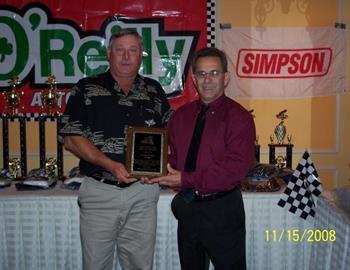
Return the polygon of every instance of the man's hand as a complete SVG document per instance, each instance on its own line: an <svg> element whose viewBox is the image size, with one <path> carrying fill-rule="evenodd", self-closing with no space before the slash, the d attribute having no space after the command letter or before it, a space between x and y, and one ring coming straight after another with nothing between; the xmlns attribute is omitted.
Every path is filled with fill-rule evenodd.
<svg viewBox="0 0 350 270"><path fill-rule="evenodd" d="M67 136L64 140L64 145L66 149L74 154L78 157L103 168L112 173L114 177L122 182L128 183L136 180L134 178L130 178L129 179L130 175L123 164L115 161L111 159L102 152L86 138L79 136Z"/></svg>
<svg viewBox="0 0 350 270"><path fill-rule="evenodd" d="M118 162L114 162L111 168L110 167L110 172L112 173L115 178L122 182L127 183L135 181L135 178L130 178L129 179L130 175L126 169L124 165L124 164Z"/></svg>
<svg viewBox="0 0 350 270"><path fill-rule="evenodd" d="M163 176L162 176L150 179L142 179L144 180L143 182L148 184L159 183L159 185L171 187L169 188L176 188L181 186L181 172L172 168L170 164L167 164L168 174L169 175Z"/></svg>

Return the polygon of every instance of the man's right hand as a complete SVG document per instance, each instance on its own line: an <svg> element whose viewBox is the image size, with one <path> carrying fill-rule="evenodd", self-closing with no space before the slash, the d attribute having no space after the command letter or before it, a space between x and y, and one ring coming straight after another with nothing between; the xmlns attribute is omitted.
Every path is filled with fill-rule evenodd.
<svg viewBox="0 0 350 270"><path fill-rule="evenodd" d="M113 162L112 166L109 170L113 175L115 178L122 182L123 182L127 183L132 182L136 180L133 178L129 178L130 176L129 172L126 169L124 165L124 164L117 162Z"/></svg>
<svg viewBox="0 0 350 270"><path fill-rule="evenodd" d="M131 182L136 180L133 178L129 178L130 176L125 167L124 164L115 161L111 159L101 151L93 144L92 144L90 140L84 137L80 136L66 136L64 139L64 145L65 149L71 152L81 159L83 159L88 162L95 165L99 166L112 173L115 178L121 181L126 183Z"/></svg>

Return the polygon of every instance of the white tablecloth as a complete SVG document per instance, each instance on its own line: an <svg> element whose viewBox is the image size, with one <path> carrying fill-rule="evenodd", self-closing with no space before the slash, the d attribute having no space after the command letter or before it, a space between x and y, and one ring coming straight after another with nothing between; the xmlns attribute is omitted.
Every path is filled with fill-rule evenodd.
<svg viewBox="0 0 350 270"><path fill-rule="evenodd" d="M317 212L314 221L314 227L320 230L329 231L334 229L336 239L335 241L328 241L314 243L311 255L310 265L317 266L315 269L325 270L328 269L350 269L350 208L344 208L345 204L339 205L340 202L337 197L335 192L325 192L321 200L318 201ZM350 201L350 197L346 198ZM349 191L347 195L350 195Z"/></svg>
<svg viewBox="0 0 350 270"><path fill-rule="evenodd" d="M81 270L81 252L79 232L79 210L77 204L76 191L64 190L58 186L54 189L45 191L16 191L13 187L0 190L0 270L53 270L57 269L74 270ZM323 244L304 241L295 243L287 234L289 230L297 229L301 232L314 228L314 225L300 218L277 206L281 193L243 193L246 214L247 240L247 264L249 270L314 269L348 269L344 266L349 264L349 257L344 258L342 249L345 247L349 248L349 225L334 225L337 232L337 242ZM170 191L162 191L158 206L158 223L154 264L154 270L175 270L180 269L177 249L177 223L170 210L170 204L174 194ZM316 222L317 226L329 218L332 213L327 212L327 200L320 204L321 210ZM319 254L327 264L319 267L314 265L320 262ZM341 256L342 262L333 262ZM329 246L334 248L330 251L326 251ZM117 262L114 269L120 269ZM329 228L334 223L327 223ZM283 237L280 237L283 230ZM337 250L333 249L337 246ZM337 258L336 254L340 254Z"/></svg>

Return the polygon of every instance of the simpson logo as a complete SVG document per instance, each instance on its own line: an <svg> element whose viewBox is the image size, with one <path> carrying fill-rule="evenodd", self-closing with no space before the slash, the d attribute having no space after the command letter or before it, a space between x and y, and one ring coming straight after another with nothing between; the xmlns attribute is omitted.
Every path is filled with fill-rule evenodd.
<svg viewBox="0 0 350 270"><path fill-rule="evenodd" d="M284 49L241 49L238 54L236 69L237 76L243 78L270 78L268 79L293 78L320 77L325 76L328 72L331 64L332 54L332 50L329 48L313 48L311 49L296 49L292 50Z"/></svg>

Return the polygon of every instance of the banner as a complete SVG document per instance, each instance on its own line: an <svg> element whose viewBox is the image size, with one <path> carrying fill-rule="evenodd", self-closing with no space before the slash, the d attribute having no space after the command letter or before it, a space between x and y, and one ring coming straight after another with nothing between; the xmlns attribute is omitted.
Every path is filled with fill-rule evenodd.
<svg viewBox="0 0 350 270"><path fill-rule="evenodd" d="M5 95L10 91L9 81L15 77L21 82L18 86L20 102L18 111L24 113L40 113L43 104L42 97L42 91L49 88L47 81L51 74L56 76L59 110L63 111L69 95L70 88L81 78L103 72L108 69L108 63L105 51L105 45L112 33L121 28L134 28L142 35L144 43L143 63L139 73L159 81L166 92L172 107L177 107L195 98L196 92L189 75L190 65L189 59L197 49L206 46L207 40L207 0L193 1L134 0L128 1L117 0L101 1L83 0L63 1L49 1L45 4L35 3L28 1L13 1L13 5L0 5L0 90L4 93L0 97L0 113L4 111L9 97Z"/></svg>
<svg viewBox="0 0 350 270"><path fill-rule="evenodd" d="M287 98L306 97L325 96L343 93L346 89L346 30L333 27L295 27L245 28L233 27L222 32L222 45L229 58L229 66L231 74L231 79L227 89L228 95L233 97L250 98Z"/></svg>

